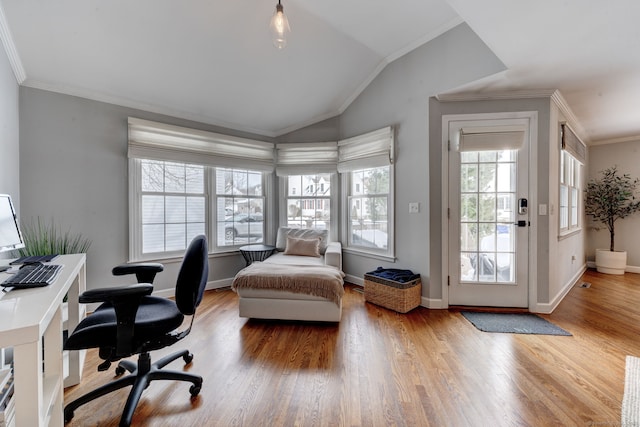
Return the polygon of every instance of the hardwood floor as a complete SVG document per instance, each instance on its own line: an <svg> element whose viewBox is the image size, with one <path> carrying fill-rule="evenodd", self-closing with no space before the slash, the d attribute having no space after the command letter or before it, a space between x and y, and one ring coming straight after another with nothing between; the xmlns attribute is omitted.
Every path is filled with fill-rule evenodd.
<svg viewBox="0 0 640 427"><path fill-rule="evenodd" d="M238 317L237 296L231 291L207 291L190 335L172 348L153 353L153 357L187 347L196 355L188 370L204 377L202 392L192 403L186 383L154 382L144 393L134 417L134 425L155 426L525 426L619 425L624 385L625 355L640 355L640 275L611 276L589 271L582 278L592 285L588 288L574 287L553 314L542 316L572 333L572 337L535 335L493 334L478 331L456 311L430 310L420 307L404 315L364 302L363 295L347 284L342 322L335 324L246 320ZM69 426L116 426L129 388L79 408ZM97 372L97 351L88 352L82 384L65 390L66 402L112 379L114 371ZM180 359L169 366L175 369L184 369Z"/></svg>

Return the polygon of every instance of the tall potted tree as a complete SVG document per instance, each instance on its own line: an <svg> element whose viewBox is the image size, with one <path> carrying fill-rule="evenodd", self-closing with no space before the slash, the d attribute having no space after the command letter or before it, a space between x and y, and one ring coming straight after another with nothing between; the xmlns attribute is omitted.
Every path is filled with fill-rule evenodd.
<svg viewBox="0 0 640 427"><path fill-rule="evenodd" d="M615 222L640 210L640 201L636 201L635 193L639 182L639 178L631 178L629 174L620 174L617 169L617 165L600 172L602 177L588 181L586 190L585 213L593 217L594 221L605 224L610 234L610 244L608 249L596 249L596 266L598 272L613 274L624 274L627 260L627 251L615 251Z"/></svg>

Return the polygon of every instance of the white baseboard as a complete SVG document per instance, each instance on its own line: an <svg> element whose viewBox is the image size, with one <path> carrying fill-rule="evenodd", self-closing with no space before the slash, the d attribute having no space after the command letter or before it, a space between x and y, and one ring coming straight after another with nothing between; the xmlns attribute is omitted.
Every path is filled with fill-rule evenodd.
<svg viewBox="0 0 640 427"><path fill-rule="evenodd" d="M586 270L588 263L587 263L579 270L574 275L569 281L552 300L548 303L538 303L534 304L534 306L530 308L530 311L534 313L549 314L553 312L564 298L569 292L577 283Z"/></svg>

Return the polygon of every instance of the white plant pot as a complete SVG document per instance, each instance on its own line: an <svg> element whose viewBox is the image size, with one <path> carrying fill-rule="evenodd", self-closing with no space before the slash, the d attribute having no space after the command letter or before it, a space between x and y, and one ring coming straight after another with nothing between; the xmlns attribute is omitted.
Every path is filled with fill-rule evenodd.
<svg viewBox="0 0 640 427"><path fill-rule="evenodd" d="M625 271L627 260L627 251L611 251L607 249L596 249L596 257L595 261L598 273L623 275Z"/></svg>

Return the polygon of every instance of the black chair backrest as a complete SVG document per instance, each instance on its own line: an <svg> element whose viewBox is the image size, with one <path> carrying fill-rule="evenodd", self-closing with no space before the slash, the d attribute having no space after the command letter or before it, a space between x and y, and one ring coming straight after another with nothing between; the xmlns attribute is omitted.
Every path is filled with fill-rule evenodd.
<svg viewBox="0 0 640 427"><path fill-rule="evenodd" d="M208 247L205 235L197 235L191 242L185 253L183 260L177 279L175 295L177 306L182 313L186 315L193 315L197 307L201 302L208 277Z"/></svg>

